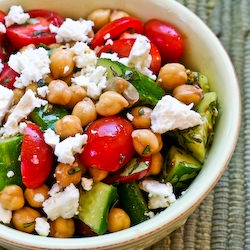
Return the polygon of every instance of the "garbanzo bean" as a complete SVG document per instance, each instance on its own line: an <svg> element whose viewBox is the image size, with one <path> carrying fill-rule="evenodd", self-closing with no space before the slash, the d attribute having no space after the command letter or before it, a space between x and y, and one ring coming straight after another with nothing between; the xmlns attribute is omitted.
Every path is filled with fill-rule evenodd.
<svg viewBox="0 0 250 250"><path fill-rule="evenodd" d="M42 202L48 198L48 193L49 189L47 185L43 184L43 185L39 187L34 189L30 188L26 188L24 192L24 196L26 200L32 208L33 207L37 208L42 207Z"/></svg>
<svg viewBox="0 0 250 250"><path fill-rule="evenodd" d="M132 134L133 144L136 152L140 155L143 156L148 156L152 154L154 154L160 151L162 146L162 141L160 141L159 136L160 135L155 134L149 129L137 129L132 132Z"/></svg>
<svg viewBox="0 0 250 250"><path fill-rule="evenodd" d="M30 44L26 46L24 46L21 48L20 48L19 52L23 53L25 50L30 49L35 49L35 45L34 44Z"/></svg>
<svg viewBox="0 0 250 250"><path fill-rule="evenodd" d="M75 64L73 59L74 55L73 51L72 51L68 49L60 48L56 48L52 53L50 57L51 62L50 65L51 72L54 78L57 79L62 77L66 77L70 75L73 71Z"/></svg>
<svg viewBox="0 0 250 250"><path fill-rule="evenodd" d="M34 231L35 227L35 219L41 216L39 212L27 206L15 211L13 214L12 220L13 224L16 229L24 232L31 233Z"/></svg>
<svg viewBox="0 0 250 250"><path fill-rule="evenodd" d="M81 168L76 164L71 165L67 164L59 163L56 168L55 171L55 177L57 182L61 187L65 187L71 184L72 183L76 185L77 184L81 181Z"/></svg>
<svg viewBox="0 0 250 250"><path fill-rule="evenodd" d="M65 219L61 217L60 217L55 220L51 222L50 223L50 236L58 238L68 238L73 236L75 231L75 224L73 219Z"/></svg>
<svg viewBox="0 0 250 250"><path fill-rule="evenodd" d="M25 203L23 192L22 188L16 185L8 185L10 186L6 186L0 193L0 202L3 208L9 210L17 210L23 207Z"/></svg>
<svg viewBox="0 0 250 250"><path fill-rule="evenodd" d="M186 85L181 85L177 87L173 90L173 96L180 101L186 104L194 103L195 105L199 103L203 97L203 92L201 88L199 86L195 85L188 85L184 84Z"/></svg>
<svg viewBox="0 0 250 250"><path fill-rule="evenodd" d="M104 92L100 97L99 100L96 104L96 109L97 113L103 116L111 116L117 114L126 107L130 106L129 105L128 101L121 95L114 91L106 91L108 92Z"/></svg>
<svg viewBox="0 0 250 250"><path fill-rule="evenodd" d="M151 115L152 109L144 106L139 106L132 109L131 113L133 117L132 124L133 124L135 128L149 128L151 125Z"/></svg>
<svg viewBox="0 0 250 250"><path fill-rule="evenodd" d="M179 86L186 83L187 81L187 76L185 67L181 64L177 63L167 63L169 64L165 64L160 70L157 81L163 89L168 90L172 90L178 86Z"/></svg>
<svg viewBox="0 0 250 250"><path fill-rule="evenodd" d="M157 153L152 155L151 164L150 169L148 175L157 175L161 172L163 165L164 161L163 157L160 152Z"/></svg>
<svg viewBox="0 0 250 250"><path fill-rule="evenodd" d="M34 82L33 82L27 86L25 91L29 90L29 89L33 91L34 92L36 92L38 87L36 83Z"/></svg>
<svg viewBox="0 0 250 250"><path fill-rule="evenodd" d="M96 182L100 181L104 179L108 176L109 172L104 170L100 170L96 168L92 167L87 169L89 170L88 171L90 175L93 179L94 182Z"/></svg>
<svg viewBox="0 0 250 250"><path fill-rule="evenodd" d="M96 10L95 10L88 15L87 19L93 21L94 23L94 25L93 30L96 31L98 30L109 22L111 11L111 9L98 9Z"/></svg>
<svg viewBox="0 0 250 250"><path fill-rule="evenodd" d="M87 95L86 90L80 86L74 84L69 87L72 93L72 98L71 98L69 103L66 105L70 108L73 109L76 104L84 99Z"/></svg>
<svg viewBox="0 0 250 250"><path fill-rule="evenodd" d="M53 77L51 74L48 74L44 76L44 81L48 84L55 79Z"/></svg>
<svg viewBox="0 0 250 250"><path fill-rule="evenodd" d="M123 209L117 208L112 208L109 213L108 216L108 231L110 232L114 232L129 228L131 224L131 221L128 215Z"/></svg>
<svg viewBox="0 0 250 250"><path fill-rule="evenodd" d="M114 21L115 20L120 18L129 16L130 15L126 12L119 10L113 10L110 16L110 22Z"/></svg>
<svg viewBox="0 0 250 250"><path fill-rule="evenodd" d="M97 116L96 108L94 103L93 102L90 98L85 97L82 101L78 102L73 109L72 114L72 115L77 116L80 120L83 127L95 120L96 120Z"/></svg>
<svg viewBox="0 0 250 250"><path fill-rule="evenodd" d="M62 118L58 120L55 124L55 131L60 137L64 139L70 136L73 136L78 133L82 134L83 132L81 121L77 116L73 115L67 115Z"/></svg>
<svg viewBox="0 0 250 250"><path fill-rule="evenodd" d="M15 88L14 90L13 88L14 99L14 103L15 105L19 102L23 95L24 95L25 91L24 89Z"/></svg>
<svg viewBox="0 0 250 250"><path fill-rule="evenodd" d="M54 80L50 82L48 86L48 90L47 99L50 103L62 105L66 105L69 103L72 96L72 93L70 89L66 83L64 81L60 80Z"/></svg>

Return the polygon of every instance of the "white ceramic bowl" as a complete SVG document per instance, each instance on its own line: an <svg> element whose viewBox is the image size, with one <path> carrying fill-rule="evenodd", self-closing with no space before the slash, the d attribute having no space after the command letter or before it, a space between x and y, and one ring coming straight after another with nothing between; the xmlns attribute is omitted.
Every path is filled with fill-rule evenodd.
<svg viewBox="0 0 250 250"><path fill-rule="evenodd" d="M185 64L191 69L203 72L208 78L211 85L211 89L217 93L219 98L220 116L217 126L214 141L202 170L185 194L180 198L169 208L147 221L131 228L112 234L89 238L65 239L50 238L37 236L20 232L0 224L0 245L12 249L20 250L23 249L71 249L141 249L147 247L160 240L165 236L183 224L196 207L205 197L218 181L230 160L236 144L240 123L240 99L239 88L233 67L225 51L216 37L201 20L190 11L176 2L171 0L68 0L38 0L34 1L28 0L0 0L0 9L5 11L12 5L21 4L25 9L40 8L50 9L59 12L63 15L75 18L84 17L93 10L99 8L115 8L124 10L144 21L153 18L161 19L171 23L179 29L184 36L186 45L185 60Z"/></svg>

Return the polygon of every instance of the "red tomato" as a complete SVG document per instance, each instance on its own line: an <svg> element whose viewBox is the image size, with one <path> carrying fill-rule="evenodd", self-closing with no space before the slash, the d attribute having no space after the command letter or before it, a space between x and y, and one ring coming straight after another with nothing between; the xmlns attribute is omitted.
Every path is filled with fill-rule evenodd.
<svg viewBox="0 0 250 250"><path fill-rule="evenodd" d="M53 151L51 147L45 143L44 139L43 134L37 125L29 123L26 128L23 139L21 150L21 168L22 180L25 186L29 188L36 188L42 185L48 177L51 171L53 163Z"/></svg>
<svg viewBox="0 0 250 250"><path fill-rule="evenodd" d="M126 39L121 39L113 41L113 44L111 45L109 44L102 47L98 53L98 55L99 57L102 52L117 53L119 57L128 57L130 53L132 47L136 39L134 38L128 38ZM156 46L151 42L151 44L150 42L151 48L150 53L152 57L152 61L150 67L154 74L158 74L159 71L161 66L161 58L160 53Z"/></svg>
<svg viewBox="0 0 250 250"><path fill-rule="evenodd" d="M128 121L121 117L115 116L110 117L105 117L97 120L92 123L87 129L86 133L88 136L88 140L85 146L81 155L81 160L84 166L89 167L95 167L101 170L111 171L115 171L123 166L133 157L134 151L131 134L133 130L133 126Z"/></svg>
<svg viewBox="0 0 250 250"><path fill-rule="evenodd" d="M109 39L115 39L119 37L122 33L128 30L132 30L137 33L142 33L143 29L143 25L141 21L133 17L125 17L118 19L111 22L106 25L99 30L95 35L93 39L90 44L93 49L97 47L97 46L101 46L104 45L105 41Z"/></svg>
<svg viewBox="0 0 250 250"><path fill-rule="evenodd" d="M34 23L22 25L13 25L9 27L8 27L6 32L9 39L14 46L18 49L29 44L32 44L37 45L41 43L48 45L56 42L55 35L50 32L49 26L50 22L44 18L42 17L37 17Z"/></svg>
<svg viewBox="0 0 250 250"><path fill-rule="evenodd" d="M160 52L163 63L172 62L178 62L181 60L184 50L184 44L183 39L181 35L176 28L175 28L171 25L162 21L156 19L152 19L145 23L144 28L144 34L156 45Z"/></svg>
<svg viewBox="0 0 250 250"><path fill-rule="evenodd" d="M13 86L16 78L17 77L19 76L19 74L11 68L8 64L9 63L4 63L4 66L2 71L0 75L0 83L1 85L10 89L12 89L15 87Z"/></svg>
<svg viewBox="0 0 250 250"><path fill-rule="evenodd" d="M49 10L41 9L33 9L26 12L30 15L31 18L43 17L44 18L50 23L54 25L59 27L64 22L64 18L58 13Z"/></svg>
<svg viewBox="0 0 250 250"><path fill-rule="evenodd" d="M0 10L0 22L5 23L5 19L4 19L6 15L3 11Z"/></svg>

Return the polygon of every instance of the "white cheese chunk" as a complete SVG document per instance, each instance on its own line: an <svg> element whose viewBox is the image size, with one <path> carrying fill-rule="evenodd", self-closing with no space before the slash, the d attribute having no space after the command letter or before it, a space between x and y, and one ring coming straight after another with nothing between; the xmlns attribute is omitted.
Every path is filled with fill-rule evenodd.
<svg viewBox="0 0 250 250"><path fill-rule="evenodd" d="M140 182L139 187L146 192L148 192L148 199L149 197L148 205L149 209L165 208L166 207L170 206L176 199L176 198L173 192L173 188L171 184L172 183L161 183L155 180L147 179Z"/></svg>
<svg viewBox="0 0 250 250"><path fill-rule="evenodd" d="M0 23L0 32L2 33L6 33L6 29L5 25L1 22Z"/></svg>
<svg viewBox="0 0 250 250"><path fill-rule="evenodd" d="M28 48L22 52L19 52L10 56L8 63L9 66L18 73L20 74L20 76L16 78L14 85L17 88L22 88L27 86L32 83L32 80L36 82L43 78L46 74L50 73L50 60L48 54L48 53L45 49L40 47L40 48L35 49L31 48Z"/></svg>
<svg viewBox="0 0 250 250"><path fill-rule="evenodd" d="M69 137L57 144L56 143L55 150L54 154L58 157L58 161L62 163L69 164L73 164L73 163L75 160L74 155L77 153L81 153L83 148L83 145L85 145L87 141L87 136L86 134L80 135L82 134L77 134L73 137Z"/></svg>
<svg viewBox="0 0 250 250"><path fill-rule="evenodd" d="M54 150L56 146L58 143L59 145L60 140L60 136L56 134L53 130L49 128L50 129L45 130L44 135L44 137L46 144L50 145Z"/></svg>
<svg viewBox="0 0 250 250"><path fill-rule="evenodd" d="M2 122L5 115L13 103L14 99L14 95L13 91L7 88L0 85L0 125L2 125Z"/></svg>
<svg viewBox="0 0 250 250"><path fill-rule="evenodd" d="M29 89L22 97L9 116L4 126L1 130L1 133L4 133L4 136L7 136L14 135L19 132L19 128L18 124L22 119L27 118L27 117L36 107L40 107L47 104L47 101L39 99L40 98L35 97L35 95L33 91Z"/></svg>
<svg viewBox="0 0 250 250"><path fill-rule="evenodd" d="M94 183L92 178L90 178L82 177L81 180L81 184L84 190L88 191L92 189L93 183Z"/></svg>
<svg viewBox="0 0 250 250"><path fill-rule="evenodd" d="M43 87L38 87L37 90L38 95L44 98L46 97L49 91L48 88L48 86L41 86Z"/></svg>
<svg viewBox="0 0 250 250"><path fill-rule="evenodd" d="M72 184L71 184L65 188L64 191L55 193L55 194L43 202L43 209L49 219L54 220L58 218L59 217L66 219L72 218L74 215L78 214L79 199L80 193L79 195L79 190Z"/></svg>
<svg viewBox="0 0 250 250"><path fill-rule="evenodd" d="M100 56L100 58L104 58L109 59L112 61L118 61L121 59L119 58L117 53L108 53L102 52Z"/></svg>
<svg viewBox="0 0 250 250"><path fill-rule="evenodd" d="M200 114L192 110L192 104L186 105L181 102L170 95L166 95L160 100L154 108L151 114L151 128L153 132L161 134L171 130L178 129L183 130L197 125L202 124L202 120Z"/></svg>
<svg viewBox="0 0 250 250"><path fill-rule="evenodd" d="M48 193L50 196L54 196L55 194L60 192L61 190L61 186L57 183L53 184L53 185L49 191Z"/></svg>
<svg viewBox="0 0 250 250"><path fill-rule="evenodd" d="M0 222L3 222L5 224L9 224L11 220L12 216L12 212L11 210L7 210L3 208L1 204L0 205Z"/></svg>
<svg viewBox="0 0 250 250"><path fill-rule="evenodd" d="M92 28L94 25L93 21L80 19L78 20L73 20L70 18L66 18L65 20L60 27L57 27L52 24L50 24L49 28L52 33L56 33L56 39L57 43L67 42L74 41L89 42L90 40L91 39L87 36L92 30Z"/></svg>
<svg viewBox="0 0 250 250"><path fill-rule="evenodd" d="M10 178L14 176L16 174L11 170L7 172L7 177Z"/></svg>
<svg viewBox="0 0 250 250"><path fill-rule="evenodd" d="M80 75L78 75L71 79L73 83L78 85L82 87L86 90L87 94L87 96L93 99L97 99L101 95L102 91L106 86L107 79L106 78L106 68L101 66L96 67L91 70L88 70L82 69Z"/></svg>
<svg viewBox="0 0 250 250"><path fill-rule="evenodd" d="M39 217L35 219L35 231L39 234L37 235L44 236L45 236L45 237L49 235L50 231L50 224L48 223L46 218L42 217Z"/></svg>
<svg viewBox="0 0 250 250"><path fill-rule="evenodd" d="M20 24L24 24L30 17L28 13L24 13L24 11L22 7L20 6L14 6L16 5L12 6L11 7L7 15L6 17L5 15L5 23L6 27L8 27L15 23Z"/></svg>

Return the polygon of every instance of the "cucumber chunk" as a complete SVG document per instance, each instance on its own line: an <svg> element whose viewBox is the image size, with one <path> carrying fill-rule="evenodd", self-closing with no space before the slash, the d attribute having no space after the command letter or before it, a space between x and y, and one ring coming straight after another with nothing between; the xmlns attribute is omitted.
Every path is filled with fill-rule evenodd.
<svg viewBox="0 0 250 250"><path fill-rule="evenodd" d="M79 208L79 219L91 228L92 231L98 234L103 234L106 232L108 224L107 218L110 207L115 202L118 197L117 190L114 186L105 184L101 182L95 183L90 191L82 191L80 195Z"/></svg>
<svg viewBox="0 0 250 250"><path fill-rule="evenodd" d="M23 137L21 135L17 135L17 136L1 139L0 140L0 153L1 151L0 158L0 190L2 190L5 186L9 185L14 184L21 186L22 182L20 164L19 158L21 149L21 145Z"/></svg>

